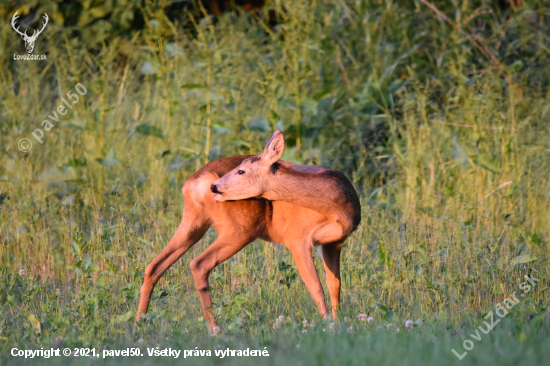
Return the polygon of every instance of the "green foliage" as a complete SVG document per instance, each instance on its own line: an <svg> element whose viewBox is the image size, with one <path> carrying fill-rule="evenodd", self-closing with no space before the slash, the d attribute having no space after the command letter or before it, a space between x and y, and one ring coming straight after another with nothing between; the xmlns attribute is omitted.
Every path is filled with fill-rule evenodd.
<svg viewBox="0 0 550 366"><path fill-rule="evenodd" d="M459 362L452 353L489 310L518 288L523 276L534 272L541 286L527 297L471 353L472 359L509 364L547 360L548 306L550 172L549 7L543 0L526 3L516 11L492 8L492 14L475 12L481 2L433 2L452 19L483 39L510 77L506 81L476 47L419 1L315 1L274 2L280 23L272 28L246 14L227 13L216 19L185 16L177 23L166 15L167 4L151 2L33 2L32 12L49 12L51 22L37 41L35 54L47 53L48 61L14 61L12 55L24 52L22 42L6 21L0 25L0 344L4 355L12 348L47 348L61 338L67 347L175 346L183 349L269 345L281 362L356 363L367 358L378 364L396 364L410 356L421 364ZM342 257L342 320L333 332L319 317L286 249L257 241L215 269L209 278L215 312L224 332L218 339L205 336L203 313L188 269L190 261L216 238L212 230L164 275L155 289L149 312L141 324L133 323L145 267L162 250L178 226L183 206L180 187L203 163L223 156L258 153L276 127L286 132L285 160L343 170L356 186L363 204L363 224L346 243ZM88 92L44 135L42 145L31 135L79 82ZM25 154L17 148L20 138L30 138L33 148ZM405 319L421 319L414 330L406 333L402 325ZM375 318L370 327L356 318L360 312ZM318 326L303 333L302 320L315 320ZM315 263L322 274L321 248L314 248ZM288 319L276 332L272 326L280 314ZM401 326L401 333L386 329L388 322ZM144 19L143 28L131 25L138 16ZM11 14L4 5L1 12L7 20Z"/></svg>

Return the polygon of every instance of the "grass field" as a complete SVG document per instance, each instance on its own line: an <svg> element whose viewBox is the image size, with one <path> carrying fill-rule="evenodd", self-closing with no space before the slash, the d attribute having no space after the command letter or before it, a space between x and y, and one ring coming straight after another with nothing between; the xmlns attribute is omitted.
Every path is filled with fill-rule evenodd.
<svg viewBox="0 0 550 366"><path fill-rule="evenodd" d="M72 348L123 349L130 347L188 350L211 350L212 357L191 357L192 364L311 364L444 365L462 364L538 365L549 359L550 321L549 273L550 267L550 5L544 1L526 1L517 9L500 10L491 2L433 2L456 23L479 40L496 56L492 62L470 40L420 1L318 1L273 2L281 19L274 29L246 14L227 13L213 21L187 18L173 25L159 13L146 13L147 26L133 38L117 37L90 45L72 37L72 30L57 25L54 16L37 42L34 54L49 54L46 61L14 61L13 54L24 54L23 42L6 20L0 28L0 364L22 364L30 361L11 355L11 349ZM287 145L283 160L340 169L351 179L362 199L362 224L346 242L342 257L342 305L338 322L321 320L286 248L258 240L215 269L210 276L212 299L222 334L209 336L188 264L217 237L212 230L165 274L156 287L146 321L134 323L145 266L165 247L179 223L184 203L180 187L203 164L218 157L259 152L275 128L284 129ZM57 364L182 363L183 354L175 361L162 357L119 358L55 357L34 362ZM215 357L215 349L265 349L270 357ZM81 83L87 90L64 116L52 114ZM496 307L515 292L518 301L502 319L496 315ZM486 334L479 330L490 313L501 322ZM322 282L325 278L319 247L313 253ZM18 142L25 137L33 143L30 151L22 153ZM474 346L461 361L451 350L463 354L466 339ZM527 290L525 276L540 280ZM31 134L43 130L42 144ZM286 320L273 327L281 314ZM46 130L42 120L54 124ZM5 20L12 16L2 7Z"/></svg>

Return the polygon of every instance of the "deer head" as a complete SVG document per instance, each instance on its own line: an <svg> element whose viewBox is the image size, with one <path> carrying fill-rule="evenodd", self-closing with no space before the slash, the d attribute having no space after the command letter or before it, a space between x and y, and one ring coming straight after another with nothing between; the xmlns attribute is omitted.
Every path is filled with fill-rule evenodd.
<svg viewBox="0 0 550 366"><path fill-rule="evenodd" d="M284 150L284 135L278 128L268 141L262 154L246 159L237 167L212 184L211 190L214 194L214 200L220 202L230 200L239 200L249 198L262 196L268 188L273 175L278 168L277 161L281 156Z"/></svg>
<svg viewBox="0 0 550 366"><path fill-rule="evenodd" d="M11 24L13 28L17 33L21 35L22 39L24 40L27 53L32 53L34 46L36 40L38 36L45 28L47 24L49 19L46 13L44 15L45 22L43 22L42 29L38 31L34 29L33 35L29 37L26 33L27 31L26 29L24 33L20 31L18 26L16 29L16 21L19 17L17 16L18 12L17 10L12 19Z"/></svg>

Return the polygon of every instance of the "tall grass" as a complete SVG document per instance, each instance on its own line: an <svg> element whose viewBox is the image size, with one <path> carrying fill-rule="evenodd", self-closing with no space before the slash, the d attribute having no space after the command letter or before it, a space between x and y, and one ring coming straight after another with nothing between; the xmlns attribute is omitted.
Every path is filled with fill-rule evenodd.
<svg viewBox="0 0 550 366"><path fill-rule="evenodd" d="M288 145L283 159L305 164L316 164L344 171L355 184L364 204L361 228L347 241L342 257L342 316L372 315L377 323L400 322L406 319L440 320L446 328L459 333L463 323L475 323L507 295L516 290L525 274L534 274L542 285L516 308L514 318L522 327L528 315L547 328L550 219L549 100L548 7L541 1L526 5L507 22L496 13L476 16L472 23L506 66L511 82L504 80L464 37L418 3L402 5L389 1L338 2L318 1L275 2L282 23L272 29L253 17L229 12L219 18L187 19L186 27L175 25L171 37L158 24L159 14L145 14L148 27L135 39L112 39L97 50L86 49L64 29L52 22L37 43L35 54L48 53L48 61L12 61L12 53L22 53L22 44L6 22L1 26L0 75L1 130L0 177L0 310L0 337L7 348L22 342L50 344L58 337L73 345L95 346L204 333L202 312L188 268L190 261L212 242L216 233L212 230L163 276L156 288L145 324L133 325L144 267L163 249L179 223L184 202L179 191L185 180L206 162L226 155L258 153L275 127L284 129ZM286 248L257 241L212 271L210 282L215 312L227 335L243 333L253 337L267 337L276 317L283 314L295 321L317 319L316 310ZM87 95L39 143L30 135L78 82L86 86ZM475 4L447 5L459 20L474 13ZM18 151L19 139L28 137L34 144L29 154ZM318 247L313 255L319 271L323 271Z"/></svg>

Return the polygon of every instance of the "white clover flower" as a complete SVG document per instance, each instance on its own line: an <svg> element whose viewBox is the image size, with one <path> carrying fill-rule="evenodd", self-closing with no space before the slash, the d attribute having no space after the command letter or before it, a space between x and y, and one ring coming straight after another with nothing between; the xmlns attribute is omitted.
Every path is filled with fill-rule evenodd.
<svg viewBox="0 0 550 366"><path fill-rule="evenodd" d="M399 327L397 327L396 330L397 333L401 332L400 331Z"/></svg>
<svg viewBox="0 0 550 366"><path fill-rule="evenodd" d="M281 315L276 319L276 320L272 327L274 330L277 329L280 325L284 323L285 319L285 317Z"/></svg>
<svg viewBox="0 0 550 366"><path fill-rule="evenodd" d="M309 321L305 320L303 322L303 327L306 328L309 326L308 322Z"/></svg>
<svg viewBox="0 0 550 366"><path fill-rule="evenodd" d="M220 327L218 326L216 326L212 328L212 336L214 336L220 333L221 331Z"/></svg>
<svg viewBox="0 0 550 366"><path fill-rule="evenodd" d="M19 271L19 275L22 276L25 274L25 270L24 269L20 269Z"/></svg>
<svg viewBox="0 0 550 366"><path fill-rule="evenodd" d="M372 317L368 317L367 320L367 321L369 324L373 322L373 318Z"/></svg>
<svg viewBox="0 0 550 366"><path fill-rule="evenodd" d="M367 321L368 317L366 314L360 313L362 314L358 314L357 316L358 320L363 322Z"/></svg>
<svg viewBox="0 0 550 366"><path fill-rule="evenodd" d="M388 323L386 327L388 328L386 329L390 329L392 326L392 325L390 322L389 325Z"/></svg>
<svg viewBox="0 0 550 366"><path fill-rule="evenodd" d="M307 333L307 329L303 329L302 332L303 333Z"/></svg>
<svg viewBox="0 0 550 366"><path fill-rule="evenodd" d="M335 323L334 322L330 322L328 328L330 329L334 329L335 327Z"/></svg>
<svg viewBox="0 0 550 366"><path fill-rule="evenodd" d="M411 320L407 320L406 322L405 320L405 327L408 329L412 329L414 328L414 324Z"/></svg>
<svg viewBox="0 0 550 366"><path fill-rule="evenodd" d="M349 322L352 320L350 318L346 316L345 318L344 316L344 322Z"/></svg>
<svg viewBox="0 0 550 366"><path fill-rule="evenodd" d="M348 333L350 333L350 335L353 331L353 326L349 326L351 327L347 328Z"/></svg>

